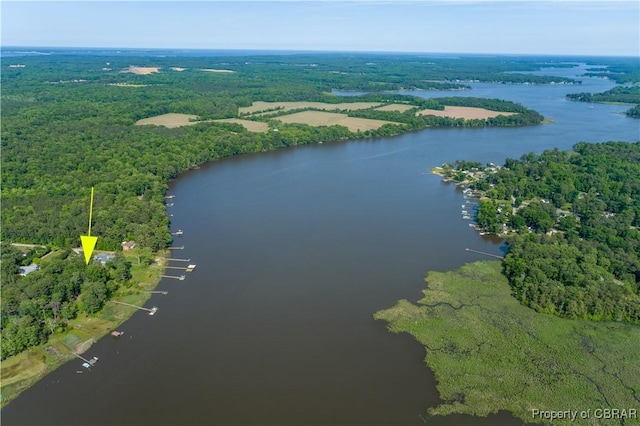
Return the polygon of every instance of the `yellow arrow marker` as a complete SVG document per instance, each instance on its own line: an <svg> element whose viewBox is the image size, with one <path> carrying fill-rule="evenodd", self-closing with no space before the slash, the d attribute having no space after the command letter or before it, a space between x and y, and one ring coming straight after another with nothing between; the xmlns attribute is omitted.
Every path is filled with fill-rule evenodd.
<svg viewBox="0 0 640 426"><path fill-rule="evenodd" d="M88 265L93 251L97 242L98 237L91 237L91 231L92 215L93 205L94 189L92 186L91 190L90 209L89 216L89 220L88 235L80 237L84 254L86 264Z"/></svg>

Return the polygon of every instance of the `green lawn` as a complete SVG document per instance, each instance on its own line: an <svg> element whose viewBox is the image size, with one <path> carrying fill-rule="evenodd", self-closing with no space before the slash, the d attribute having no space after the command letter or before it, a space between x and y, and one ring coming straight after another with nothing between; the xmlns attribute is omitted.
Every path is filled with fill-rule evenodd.
<svg viewBox="0 0 640 426"><path fill-rule="evenodd" d="M477 262L451 272L429 272L426 278L427 288L417 306L405 300L399 301L395 307L375 313L375 318L386 320L391 332L408 332L427 348L426 364L435 372L442 404L428 410L431 415L461 413L482 416L506 409L526 422L541 422L545 420L534 410L559 412L568 410L578 412L576 421L554 420L553 424L640 424L640 327L621 323L601 323L563 319L550 315L538 313L518 303L511 295L507 280L501 273L501 262ZM625 421L603 419L604 412L594 409L636 409L636 418ZM586 419L580 419L580 414L590 410Z"/></svg>

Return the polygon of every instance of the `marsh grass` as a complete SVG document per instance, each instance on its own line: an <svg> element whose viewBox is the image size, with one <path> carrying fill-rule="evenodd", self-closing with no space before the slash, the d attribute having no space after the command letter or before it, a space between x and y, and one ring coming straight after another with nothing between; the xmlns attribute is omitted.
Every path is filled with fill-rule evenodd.
<svg viewBox="0 0 640 426"><path fill-rule="evenodd" d="M399 301L394 307L375 313L375 318L387 320L389 331L410 333L426 347L426 364L434 371L442 404L429 409L431 416L459 413L483 416L506 409L525 422L542 421L532 416L532 410L584 410L600 408L640 408L640 327L619 323L600 323L563 319L550 315L538 313L518 303L511 295L507 280L501 273L501 262L477 262L451 272L431 272L426 276L427 287L424 298L415 305L405 300ZM599 419L591 418L581 424L598 424ZM564 424L556 420L553 424Z"/></svg>

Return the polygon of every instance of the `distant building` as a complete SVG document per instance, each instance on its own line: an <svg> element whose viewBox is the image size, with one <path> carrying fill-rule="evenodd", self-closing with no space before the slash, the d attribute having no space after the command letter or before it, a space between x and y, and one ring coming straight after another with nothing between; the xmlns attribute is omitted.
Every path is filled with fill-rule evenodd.
<svg viewBox="0 0 640 426"><path fill-rule="evenodd" d="M123 252L124 251L128 251L133 249L134 247L135 249L136 243L133 241L129 241L127 242L122 242L121 244Z"/></svg>
<svg viewBox="0 0 640 426"><path fill-rule="evenodd" d="M21 276L25 276L39 269L39 265L35 264L36 263L31 263L31 264L27 266L23 266L19 267L20 271L19 275Z"/></svg>
<svg viewBox="0 0 640 426"><path fill-rule="evenodd" d="M93 259L104 265L111 260L115 258L114 254L100 253L93 257Z"/></svg>

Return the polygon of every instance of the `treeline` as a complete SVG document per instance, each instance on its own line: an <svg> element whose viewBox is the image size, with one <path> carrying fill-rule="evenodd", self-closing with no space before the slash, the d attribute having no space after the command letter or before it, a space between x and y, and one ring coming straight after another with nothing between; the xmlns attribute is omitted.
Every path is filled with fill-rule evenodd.
<svg viewBox="0 0 640 426"><path fill-rule="evenodd" d="M618 58L599 58L587 61L588 64L593 65L600 65L596 68L588 68L584 76L595 77L601 77L610 79L619 84L629 84L640 83L640 66L637 57L620 57ZM604 69L600 66L607 65Z"/></svg>
<svg viewBox="0 0 640 426"><path fill-rule="evenodd" d="M110 296L120 289L131 285L131 266L120 253L105 265L93 262L86 266L80 256L73 255L69 249L52 255L53 258L41 263L41 269L31 273L24 277L17 278L17 271L23 260L22 253L11 245L2 244L0 248L2 257L1 270L3 278L0 323L2 329L1 340L1 360L14 355L26 349L46 342L49 335L64 331L69 321L80 313L93 314L101 310Z"/></svg>
<svg viewBox="0 0 640 426"><path fill-rule="evenodd" d="M604 92L595 94L589 93L579 93L566 95L567 99L584 102L614 102L636 104L634 107L625 112L626 115L636 118L640 116L640 85L635 85L633 86L618 86Z"/></svg>
<svg viewBox="0 0 640 426"><path fill-rule="evenodd" d="M640 143L611 142L600 144L578 143L572 151L549 150L539 155L527 154L517 160L508 158L503 168L487 168L471 186L489 198L480 202L478 222L492 232L510 232L507 240L509 251L504 262L504 272L509 279L515 297L532 308L570 318L640 322L640 185Z"/></svg>

